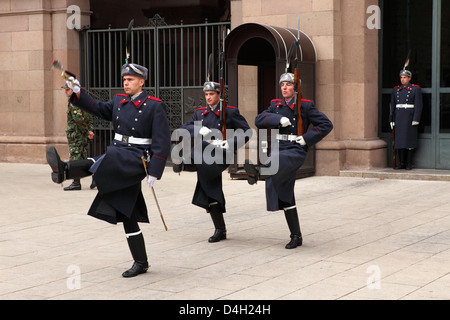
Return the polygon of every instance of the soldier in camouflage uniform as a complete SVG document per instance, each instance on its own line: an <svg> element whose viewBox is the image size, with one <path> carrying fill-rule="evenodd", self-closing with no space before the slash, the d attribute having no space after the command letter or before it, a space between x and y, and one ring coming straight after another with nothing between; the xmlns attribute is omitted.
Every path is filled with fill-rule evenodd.
<svg viewBox="0 0 450 320"><path fill-rule="evenodd" d="M93 121L92 116L88 113L75 106L69 102L67 110L67 122L66 133L68 141L69 149L70 161L87 159L88 153L88 145L90 140L92 140L94 135L93 130ZM64 188L65 191L77 190L81 190L80 178L76 178L68 187ZM67 98L72 95L73 92L67 85L62 87L65 91Z"/></svg>

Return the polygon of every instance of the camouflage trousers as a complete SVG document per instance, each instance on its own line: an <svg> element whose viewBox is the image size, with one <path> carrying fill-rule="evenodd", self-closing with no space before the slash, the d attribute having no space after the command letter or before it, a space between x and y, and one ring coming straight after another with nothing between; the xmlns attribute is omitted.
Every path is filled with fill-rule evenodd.
<svg viewBox="0 0 450 320"><path fill-rule="evenodd" d="M88 154L88 143L76 143L78 142L69 144L69 149L70 161L79 160L83 160L87 158Z"/></svg>

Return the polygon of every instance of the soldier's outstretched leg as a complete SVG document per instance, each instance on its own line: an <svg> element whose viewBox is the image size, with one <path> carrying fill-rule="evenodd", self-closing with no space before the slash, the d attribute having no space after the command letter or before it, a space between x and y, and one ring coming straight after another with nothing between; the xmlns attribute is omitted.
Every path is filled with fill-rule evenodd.
<svg viewBox="0 0 450 320"><path fill-rule="evenodd" d="M292 207L284 208L285 217L291 234L290 237L291 237L291 241L284 247L287 249L292 249L302 245L302 236L300 228L299 220L296 208L295 206Z"/></svg>
<svg viewBox="0 0 450 320"><path fill-rule="evenodd" d="M223 213L221 210L220 205L216 202L210 204L210 213L215 229L213 236L211 236L207 241L211 243L215 242L219 242L221 240L225 240L227 231L226 232L226 227L223 215Z"/></svg>
<svg viewBox="0 0 450 320"><path fill-rule="evenodd" d="M81 178L92 175L92 174L89 170L94 162L90 159L82 160L76 160L67 162L63 162L60 158L54 146L50 146L47 151L46 154L47 161L53 171L51 175L53 182L57 183L61 183L68 179L74 179Z"/></svg>
<svg viewBox="0 0 450 320"><path fill-rule="evenodd" d="M130 277L134 277L140 274L147 272L148 268L148 263L145 245L145 243L142 232L138 230L138 232L131 234L126 234L127 238L128 245L132 255L134 262L131 268L126 271L122 273L122 276L127 278Z"/></svg>

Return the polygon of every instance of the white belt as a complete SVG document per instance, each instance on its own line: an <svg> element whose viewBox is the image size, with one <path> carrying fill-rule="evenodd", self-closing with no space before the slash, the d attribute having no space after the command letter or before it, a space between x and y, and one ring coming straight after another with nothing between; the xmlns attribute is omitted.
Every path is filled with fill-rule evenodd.
<svg viewBox="0 0 450 320"><path fill-rule="evenodd" d="M277 140L291 141L295 141L297 137L296 135L279 134L277 134L276 137Z"/></svg>
<svg viewBox="0 0 450 320"><path fill-rule="evenodd" d="M130 136L120 135L122 134L115 133L114 139L125 143L136 144L141 145L145 145L152 144L152 139L150 138L138 138Z"/></svg>
<svg viewBox="0 0 450 320"><path fill-rule="evenodd" d="M414 104L398 104L397 103L396 108L406 108L404 109L410 108L414 108Z"/></svg>

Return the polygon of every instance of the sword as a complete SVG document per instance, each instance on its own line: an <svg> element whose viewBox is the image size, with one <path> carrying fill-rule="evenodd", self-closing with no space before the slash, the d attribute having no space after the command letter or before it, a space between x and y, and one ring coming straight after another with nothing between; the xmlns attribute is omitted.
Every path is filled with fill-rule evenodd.
<svg viewBox="0 0 450 320"><path fill-rule="evenodd" d="M74 83L74 81L69 79L70 77L76 78L75 74L74 74L67 70L65 70L63 66L59 60L53 60L51 69L59 69L62 71L61 76L65 81L70 81L72 84L73 85L77 86L84 90L88 93L96 98L96 99L101 100L102 100L102 98L90 91L83 87L78 85L79 84Z"/></svg>
<svg viewBox="0 0 450 320"><path fill-rule="evenodd" d="M168 229L165 223L160 206L159 207L159 202L158 202L154 188L155 187L151 187L152 191L157 207L159 211L160 217L164 226L166 231L168 230ZM148 176L147 167L144 156L142 156L141 159L144 166L145 171L147 176L147 180L148 180Z"/></svg>

